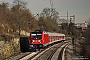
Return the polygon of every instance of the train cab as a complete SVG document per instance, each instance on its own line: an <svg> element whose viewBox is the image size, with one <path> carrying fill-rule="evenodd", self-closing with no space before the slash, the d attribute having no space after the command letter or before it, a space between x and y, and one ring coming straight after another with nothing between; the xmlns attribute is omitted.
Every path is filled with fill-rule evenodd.
<svg viewBox="0 0 90 60"><path fill-rule="evenodd" d="M45 35L43 31L34 31L36 32L31 32L30 35L30 50L31 48L35 48L39 49L44 47L45 42L47 42L47 38L48 38L46 33Z"/></svg>

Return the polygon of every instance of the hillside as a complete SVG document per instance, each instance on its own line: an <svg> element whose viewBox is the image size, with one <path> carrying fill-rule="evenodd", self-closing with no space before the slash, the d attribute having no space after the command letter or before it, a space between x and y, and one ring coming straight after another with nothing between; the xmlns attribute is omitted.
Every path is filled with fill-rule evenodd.
<svg viewBox="0 0 90 60"><path fill-rule="evenodd" d="M0 4L0 59L2 60L6 60L4 59L10 56L14 55L18 53L20 53L20 49L19 38L19 29L20 31L20 35L25 35L26 33L37 29L38 27L37 21L29 11L29 10L25 8L25 9L20 8L18 9L17 10L17 5L13 6L12 8L8 8L8 7L7 3L4 3Z"/></svg>
<svg viewBox="0 0 90 60"><path fill-rule="evenodd" d="M29 10L25 7L22 8L22 5L15 5L11 8L8 8L8 7L7 3L4 3L0 4L0 34L10 34L15 35L15 36L19 34L19 29L21 33L21 29L23 31L27 31L28 32L33 31L39 29L43 26L43 28L42 29L46 31L55 32L59 32L60 30L60 28L59 28L57 23L56 23L54 18L50 18L49 16L42 16L44 17L40 16L39 16L37 21L35 18Z"/></svg>
<svg viewBox="0 0 90 60"><path fill-rule="evenodd" d="M11 34L17 35L19 30L19 26L20 28L20 30L24 30L28 32L31 32L29 31L34 30L34 27L37 26L38 26L36 22L38 22L36 20L32 15L27 9L15 9L16 6L15 6L10 9L6 6L6 3L2 3L1 5L0 3L0 34L8 33ZM33 25L33 23L34 23L34 24ZM37 28L36 27L36 29L37 29Z"/></svg>

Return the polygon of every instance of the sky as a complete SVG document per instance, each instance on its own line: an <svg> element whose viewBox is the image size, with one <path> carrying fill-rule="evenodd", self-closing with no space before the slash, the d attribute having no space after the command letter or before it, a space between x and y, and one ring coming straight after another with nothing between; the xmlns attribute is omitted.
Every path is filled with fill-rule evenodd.
<svg viewBox="0 0 90 60"><path fill-rule="evenodd" d="M75 15L75 22L78 23L83 23L88 20L89 17L90 19L90 0L51 0L53 1L53 5L57 12L59 12L59 16L66 16L67 15L67 11L68 11L68 15L70 16ZM40 14L44 8L48 7L49 9L51 7L50 2L50 0L22 0L24 1L28 4L25 6L29 9L32 14ZM0 0L0 2L5 1L3 2L8 2L12 5L13 0Z"/></svg>

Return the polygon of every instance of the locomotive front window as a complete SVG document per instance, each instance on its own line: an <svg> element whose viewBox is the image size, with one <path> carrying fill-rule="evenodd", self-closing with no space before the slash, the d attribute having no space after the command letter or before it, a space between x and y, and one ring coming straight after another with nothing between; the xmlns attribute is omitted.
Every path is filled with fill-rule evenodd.
<svg viewBox="0 0 90 60"><path fill-rule="evenodd" d="M40 32L32 32L31 37L32 38L42 38L42 33Z"/></svg>

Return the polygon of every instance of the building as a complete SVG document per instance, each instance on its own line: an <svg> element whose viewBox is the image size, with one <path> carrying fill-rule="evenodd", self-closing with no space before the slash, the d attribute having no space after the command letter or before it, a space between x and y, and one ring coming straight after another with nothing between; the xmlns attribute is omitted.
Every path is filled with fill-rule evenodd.
<svg viewBox="0 0 90 60"><path fill-rule="evenodd" d="M86 23L76 23L75 25L77 28L82 30L83 31L87 29L87 25L89 24Z"/></svg>

